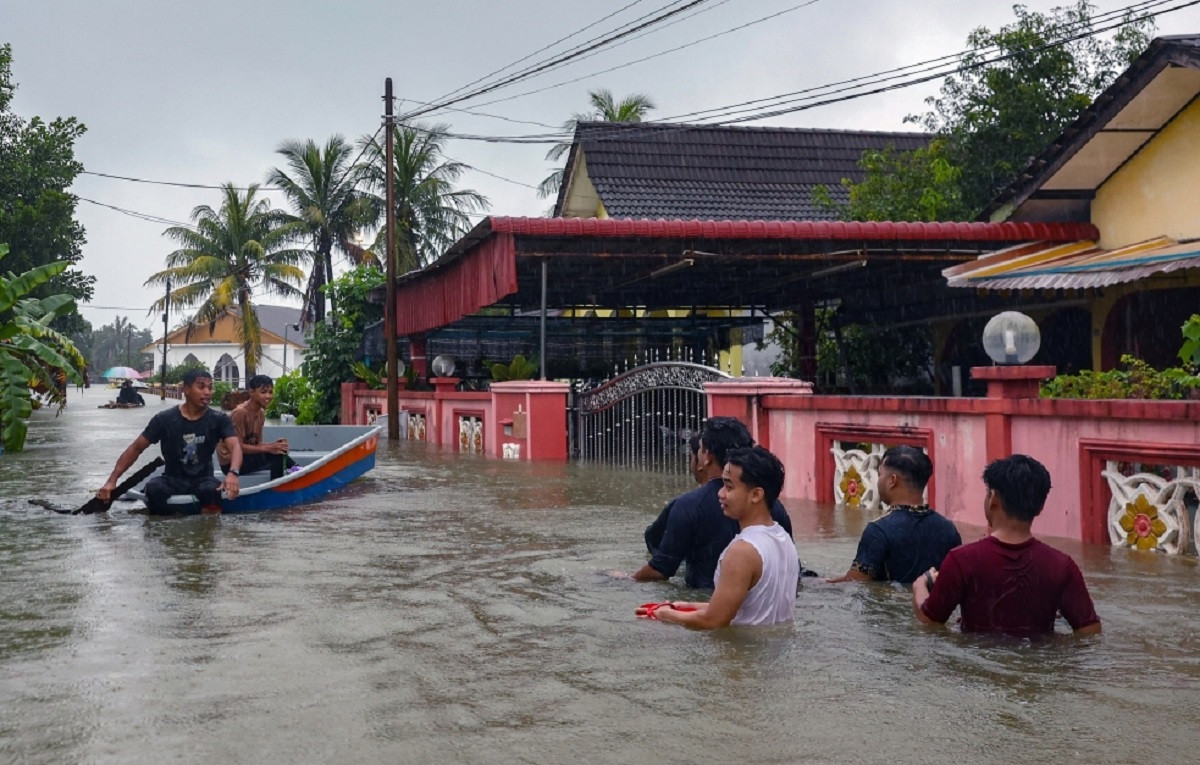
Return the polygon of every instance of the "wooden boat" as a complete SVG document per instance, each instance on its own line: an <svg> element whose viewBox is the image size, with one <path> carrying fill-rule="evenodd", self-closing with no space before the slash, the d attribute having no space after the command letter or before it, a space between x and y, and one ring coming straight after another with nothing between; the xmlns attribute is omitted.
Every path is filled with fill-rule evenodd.
<svg viewBox="0 0 1200 765"><path fill-rule="evenodd" d="M280 509L313 502L345 486L374 467L376 449L382 428L377 426L336 426L265 426L263 435L264 443L285 437L289 445L289 455L301 469L272 480L268 472L243 473L240 478L240 491L235 499L222 501L222 513L241 513ZM193 495L172 496L168 503L172 513L193 514L201 512L198 502ZM131 491L125 496L144 502L143 484L138 490Z"/></svg>

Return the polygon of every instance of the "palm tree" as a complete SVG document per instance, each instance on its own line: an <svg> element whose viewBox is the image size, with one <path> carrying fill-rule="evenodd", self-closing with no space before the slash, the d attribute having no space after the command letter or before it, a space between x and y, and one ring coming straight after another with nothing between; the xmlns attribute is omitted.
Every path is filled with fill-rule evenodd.
<svg viewBox="0 0 1200 765"><path fill-rule="evenodd" d="M489 203L486 197L471 189L455 189L454 185L470 166L445 158L444 145L447 138L448 124L428 126L417 123L410 125L397 125L393 127L394 190L397 272L401 274L427 265L471 229L470 214L486 210ZM378 195L377 200L383 210L385 190L385 146L373 136L362 141L365 154L364 181L367 187ZM385 251L385 232L381 231L374 248L377 253Z"/></svg>
<svg viewBox="0 0 1200 765"><path fill-rule="evenodd" d="M283 211L271 209L269 200L257 197L258 185L250 185L243 195L230 183L222 188L223 202L217 211L207 205L198 206L191 212L195 227L178 226L163 232L182 246L166 257L168 268L151 276L144 285L162 285L169 279L174 287L169 295L156 301L150 312L162 310L168 302L178 308L198 307L191 324L213 323L226 311L235 307L240 315L236 327L244 354L247 376L254 376L261 354L261 332L253 302L255 291L286 297L302 297L298 286L305 278L300 266L310 255L304 250L290 248L291 243L304 233L303 225Z"/></svg>
<svg viewBox="0 0 1200 765"><path fill-rule="evenodd" d="M595 121L629 123L640 123L648 112L656 108L649 96L639 93L630 94L618 103L609 89L599 89L589 92L589 100L593 111L574 114L571 119L564 122L563 127L566 132L573 135L578 123ZM538 196L544 198L557 195L565 175L565 168L559 168L546 177L538 186ZM555 144L546 155L547 160L556 162L570 149L572 141Z"/></svg>
<svg viewBox="0 0 1200 765"><path fill-rule="evenodd" d="M326 313L325 296L321 287L333 277L332 251L335 245L345 254L362 251L350 244L357 230L374 224L380 211L371 198L357 190L361 168L353 166L352 147L341 135L334 135L321 148L313 141L286 141L276 151L286 159L286 169L274 168L267 175L267 183L282 189L294 211L293 221L300 222L312 241L313 259L302 310L302 325L323 321Z"/></svg>

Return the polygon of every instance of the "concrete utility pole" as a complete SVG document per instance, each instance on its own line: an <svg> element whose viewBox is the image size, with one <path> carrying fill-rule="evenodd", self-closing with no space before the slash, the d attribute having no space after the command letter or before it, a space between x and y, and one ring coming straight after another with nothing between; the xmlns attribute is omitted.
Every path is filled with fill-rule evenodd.
<svg viewBox="0 0 1200 765"><path fill-rule="evenodd" d="M393 144L393 101L392 78L385 79L385 112L384 117L386 209L385 236L386 243L385 338L387 349L387 390L388 440L399 440L398 365L396 342L396 279L394 177Z"/></svg>
<svg viewBox="0 0 1200 765"><path fill-rule="evenodd" d="M160 380L160 400L165 401L166 395L167 351L169 320L169 305L171 290L171 283L169 278L166 282L166 299L164 304L163 323L164 328L163 349L163 355Z"/></svg>

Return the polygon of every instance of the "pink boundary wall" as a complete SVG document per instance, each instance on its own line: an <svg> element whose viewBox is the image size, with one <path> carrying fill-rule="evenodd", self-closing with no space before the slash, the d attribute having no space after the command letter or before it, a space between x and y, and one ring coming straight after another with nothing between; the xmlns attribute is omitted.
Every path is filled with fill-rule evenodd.
<svg viewBox="0 0 1200 765"><path fill-rule="evenodd" d="M519 458L525 460L565 460L567 456L567 384L543 381L519 381L493 384L491 392L457 392L458 378L433 378L434 391L400 391L399 406L401 411L424 415L426 422L425 441L433 445L458 451L460 447L458 421L459 416L479 417L484 429L484 451L488 456L501 457L504 444L519 445ZM347 424L366 424L370 421L369 412L387 413L386 391L368 389L364 383L343 383L340 422Z"/></svg>
<svg viewBox="0 0 1200 765"><path fill-rule="evenodd" d="M1106 523L1110 492L1101 474L1107 460L1141 461L1152 464L1200 465L1200 401L1062 400L1037 398L1038 382L1053 376L1053 367L984 367L971 370L974 377L988 381L988 397L970 398L815 396L807 382L783 378L742 378L706 384L709 414L740 417L750 428L753 436L782 459L787 470L784 496L833 503L834 462L830 449L835 441L917 445L926 449L935 464L929 491L931 503L953 520L983 527L981 470L990 460L1024 452L1046 464L1054 484L1045 509L1035 524L1037 534L1108 543ZM565 460L567 456L567 384L542 381L495 383L490 392L455 392L456 378L434 379L434 392L400 391L400 409L426 415L426 442L458 451L458 418L461 414L483 418L486 455L500 457L505 444L520 444L520 460ZM343 384L342 423L366 424L368 410L386 412L386 394L359 383Z"/></svg>
<svg viewBox="0 0 1200 765"><path fill-rule="evenodd" d="M987 367L971 370L975 378L989 381L987 398L940 398L813 396L807 384L775 378L708 383L709 413L738 416L746 420L757 440L779 455L787 471L784 496L832 503L834 464L830 449L834 441L916 445L926 448L934 463L934 475L929 488L931 503L953 520L984 527L982 469L989 461L1013 453L1025 453L1044 463L1051 473L1053 486L1045 509L1034 525L1037 534L1108 543L1106 522L1110 493L1100 473L1108 458L1152 463L1200 465L1200 402L1037 399L1037 383L1054 375L1053 367Z"/></svg>

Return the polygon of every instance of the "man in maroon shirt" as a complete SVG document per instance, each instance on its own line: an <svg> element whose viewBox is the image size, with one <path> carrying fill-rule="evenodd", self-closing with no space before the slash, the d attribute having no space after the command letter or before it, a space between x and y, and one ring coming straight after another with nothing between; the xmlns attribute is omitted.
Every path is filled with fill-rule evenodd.
<svg viewBox="0 0 1200 765"><path fill-rule="evenodd" d="M922 623L945 623L960 605L963 632L994 632L1025 636L1053 633L1056 616L1061 612L1076 634L1098 634L1102 628L1079 568L1069 556L1035 539L1030 531L1033 520L1042 510L1051 485L1049 472L1039 461L1024 455L1015 455L989 463L982 476L986 486L985 511L990 533L985 539L949 551L940 570L932 569L913 583L913 602L916 616Z"/></svg>

